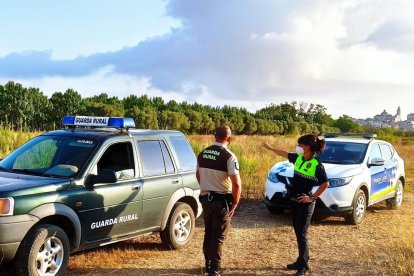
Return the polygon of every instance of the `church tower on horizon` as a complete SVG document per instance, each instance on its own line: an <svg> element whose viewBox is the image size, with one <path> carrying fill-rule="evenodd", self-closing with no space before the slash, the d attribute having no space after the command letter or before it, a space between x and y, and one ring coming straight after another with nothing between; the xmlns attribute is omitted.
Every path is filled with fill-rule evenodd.
<svg viewBox="0 0 414 276"><path fill-rule="evenodd" d="M400 122L401 120L401 110L400 106L398 106L397 111L397 113L395 117L395 122Z"/></svg>

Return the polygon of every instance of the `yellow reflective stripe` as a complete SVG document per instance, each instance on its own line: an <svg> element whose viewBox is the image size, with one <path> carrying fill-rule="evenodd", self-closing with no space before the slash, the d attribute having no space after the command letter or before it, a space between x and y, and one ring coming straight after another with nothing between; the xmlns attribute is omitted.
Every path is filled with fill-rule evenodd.
<svg viewBox="0 0 414 276"><path fill-rule="evenodd" d="M386 189L375 194L370 197L370 200L373 200L385 195L392 191L396 189L397 185L393 185L392 187Z"/></svg>

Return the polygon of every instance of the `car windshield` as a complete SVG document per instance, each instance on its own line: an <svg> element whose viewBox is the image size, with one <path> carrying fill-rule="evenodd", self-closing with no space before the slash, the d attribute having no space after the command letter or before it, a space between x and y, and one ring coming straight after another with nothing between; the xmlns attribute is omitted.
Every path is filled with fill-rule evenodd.
<svg viewBox="0 0 414 276"><path fill-rule="evenodd" d="M98 144L96 140L72 137L52 136L38 136L25 144L12 153L0 162L0 167L3 171L33 175L59 177L74 177L79 173Z"/></svg>
<svg viewBox="0 0 414 276"><path fill-rule="evenodd" d="M367 144L357 143L343 142L327 141L325 149L323 154L318 155L318 159L323 163L342 164L346 165L347 164L360 164L363 162L366 150L367 150Z"/></svg>

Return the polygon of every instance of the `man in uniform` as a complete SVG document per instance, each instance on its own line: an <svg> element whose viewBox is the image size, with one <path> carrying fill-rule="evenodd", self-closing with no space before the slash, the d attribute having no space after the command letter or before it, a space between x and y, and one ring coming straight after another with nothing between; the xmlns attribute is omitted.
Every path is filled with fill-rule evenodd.
<svg viewBox="0 0 414 276"><path fill-rule="evenodd" d="M230 144L231 136L231 129L227 126L218 126L215 131L215 142L200 153L198 157L198 163L196 176L201 188L200 201L203 207L203 215L205 227L205 233L203 245L203 251L205 259L205 271L210 276L219 276L222 255L222 246L230 225L230 221L239 202L241 191L241 182L239 174L239 165L236 156L226 147Z"/></svg>

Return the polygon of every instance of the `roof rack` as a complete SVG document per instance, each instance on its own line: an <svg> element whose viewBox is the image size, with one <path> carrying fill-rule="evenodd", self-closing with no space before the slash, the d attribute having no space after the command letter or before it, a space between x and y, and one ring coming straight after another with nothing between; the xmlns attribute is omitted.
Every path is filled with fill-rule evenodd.
<svg viewBox="0 0 414 276"><path fill-rule="evenodd" d="M367 139L373 139L377 137L377 134L363 133L325 133L322 135L326 138L346 137L361 137Z"/></svg>

